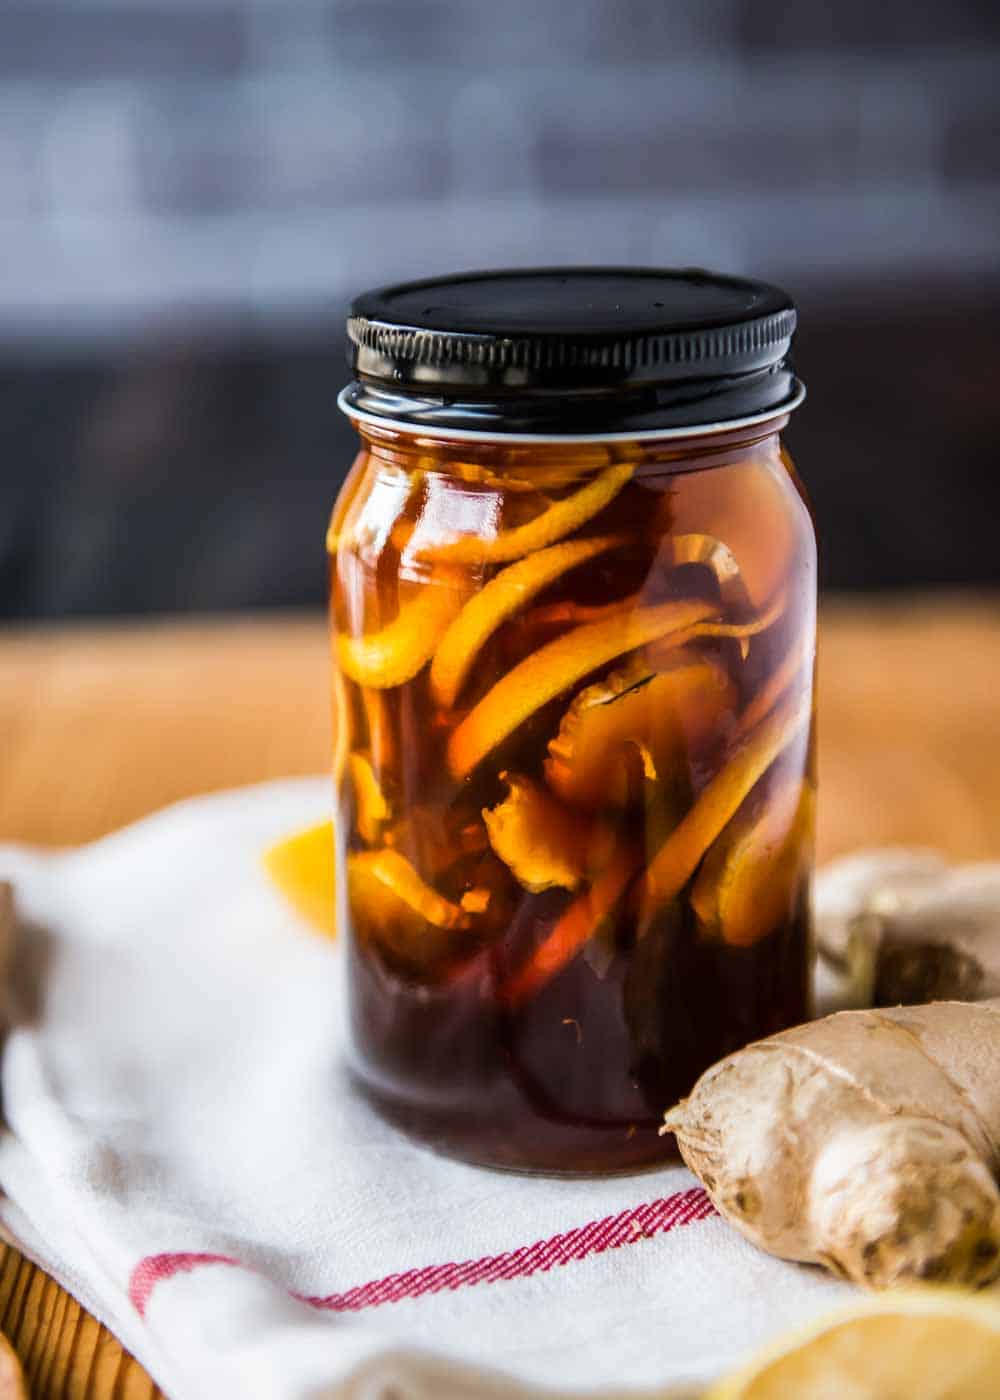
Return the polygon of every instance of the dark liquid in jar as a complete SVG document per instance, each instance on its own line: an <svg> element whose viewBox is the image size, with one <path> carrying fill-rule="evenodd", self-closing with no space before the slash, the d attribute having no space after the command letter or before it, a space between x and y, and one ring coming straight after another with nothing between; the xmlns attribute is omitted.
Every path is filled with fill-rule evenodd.
<svg viewBox="0 0 1000 1400"><path fill-rule="evenodd" d="M619 1171L668 1156L672 1144L657 1135L663 1113L716 1058L808 1015L808 903L813 817L811 713L815 564L809 516L774 434L754 444L616 457L599 449L443 449L432 457L375 442L360 456L331 528L334 647L337 654L341 861L354 1071L387 1116L443 1152L506 1168L575 1172Z"/></svg>

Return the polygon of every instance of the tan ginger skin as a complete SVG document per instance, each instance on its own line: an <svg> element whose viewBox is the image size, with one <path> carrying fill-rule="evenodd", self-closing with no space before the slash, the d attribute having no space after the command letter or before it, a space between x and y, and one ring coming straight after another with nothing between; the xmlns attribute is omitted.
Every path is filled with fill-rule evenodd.
<svg viewBox="0 0 1000 1400"><path fill-rule="evenodd" d="M674 1132L685 1162L700 1177L719 1212L755 1244L782 1258L821 1264L864 1287L883 1288L919 1279L982 1286L1000 1274L1000 999L976 1003L938 1002L916 1007L842 1012L759 1041L713 1065L697 1082L690 1096L666 1114L664 1131Z"/></svg>

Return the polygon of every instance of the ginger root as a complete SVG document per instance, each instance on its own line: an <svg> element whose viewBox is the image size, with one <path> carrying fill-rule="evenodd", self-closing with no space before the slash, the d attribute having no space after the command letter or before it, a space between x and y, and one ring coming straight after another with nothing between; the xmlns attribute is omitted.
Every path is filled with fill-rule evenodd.
<svg viewBox="0 0 1000 1400"><path fill-rule="evenodd" d="M891 848L861 852L826 866L817 879L815 906L818 957L817 992L825 1010L858 1006L912 1004L947 999L978 1001L1000 996L1000 863L987 862L949 866L940 854L921 849Z"/></svg>
<svg viewBox="0 0 1000 1400"><path fill-rule="evenodd" d="M873 1289L919 1279L980 1286L1000 1276L1000 999L972 1004L949 1002L879 1011L845 1011L773 1036L719 1061L700 1078L689 1097L666 1114L664 1130L674 1132L685 1162L699 1175L720 1213L758 1246L782 1258L825 1265L835 1273Z"/></svg>

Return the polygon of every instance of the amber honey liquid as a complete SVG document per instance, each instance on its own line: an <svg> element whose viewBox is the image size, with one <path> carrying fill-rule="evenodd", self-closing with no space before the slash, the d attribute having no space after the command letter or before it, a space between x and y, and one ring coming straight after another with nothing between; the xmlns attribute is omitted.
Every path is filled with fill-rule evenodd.
<svg viewBox="0 0 1000 1400"><path fill-rule="evenodd" d="M341 926L347 931L353 1064L362 1085L392 1119L441 1150L495 1166L568 1172L620 1170L660 1158L672 1149L656 1132L664 1110L720 1055L807 1016L808 903L814 794L811 731L815 558L808 512L773 429L754 440L719 437L653 447L491 447L407 441L380 429L359 457L331 524L331 585L337 703Z"/></svg>

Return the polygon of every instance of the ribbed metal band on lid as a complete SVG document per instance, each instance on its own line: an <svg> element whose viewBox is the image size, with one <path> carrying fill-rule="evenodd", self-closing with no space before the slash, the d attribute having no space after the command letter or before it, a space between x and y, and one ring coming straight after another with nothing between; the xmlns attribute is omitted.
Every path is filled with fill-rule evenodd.
<svg viewBox="0 0 1000 1400"><path fill-rule="evenodd" d="M769 284L693 270L590 267L487 272L395 285L364 294L353 304L348 322L349 360L358 378L343 395L347 410L408 425L501 433L572 435L672 428L751 417L791 406L798 386L787 359L797 315L788 295Z"/></svg>

